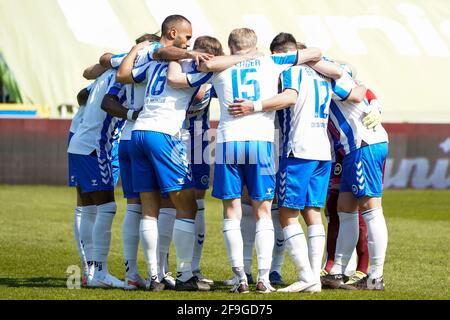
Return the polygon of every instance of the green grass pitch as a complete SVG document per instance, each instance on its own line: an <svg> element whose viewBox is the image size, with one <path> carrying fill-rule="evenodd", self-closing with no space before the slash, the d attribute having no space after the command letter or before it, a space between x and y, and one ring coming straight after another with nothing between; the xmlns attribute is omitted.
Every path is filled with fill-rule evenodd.
<svg viewBox="0 0 450 320"><path fill-rule="evenodd" d="M75 205L75 191L67 187L29 186L5 186L0 186L0 299L197 299L283 299L287 300L328 299L450 299L450 190L438 191L387 190L384 197L384 209L389 231L389 242L385 270L386 292L327 290L314 294L303 293L258 295L251 293L247 295L230 294L225 286L221 286L222 281L231 275L222 234L222 223L221 202L208 196L206 204L207 230L202 262L202 272L215 280L218 287L214 292L194 293L167 291L155 293L142 291L128 292L118 289L111 290L97 289L66 289L67 267L79 263L72 231L72 223ZM116 193L118 212L113 225L112 244L108 261L110 272L120 278L124 277L122 257L121 228L125 207L120 188ZM287 253L282 274L286 283L295 282L295 272ZM139 267L142 275L146 271L143 254L139 252ZM175 251L171 246L170 271L175 271ZM256 260L254 260L254 274L256 274Z"/></svg>

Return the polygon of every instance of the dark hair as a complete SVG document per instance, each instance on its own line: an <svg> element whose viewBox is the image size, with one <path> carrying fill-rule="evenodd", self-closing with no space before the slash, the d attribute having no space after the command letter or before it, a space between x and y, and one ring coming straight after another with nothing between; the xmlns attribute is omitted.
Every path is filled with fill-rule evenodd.
<svg viewBox="0 0 450 320"><path fill-rule="evenodd" d="M160 41L160 37L155 34L150 34L146 33L135 40L136 44L138 44L145 41L156 42Z"/></svg>
<svg viewBox="0 0 450 320"><path fill-rule="evenodd" d="M297 42L295 38L292 34L282 32L277 35L272 41L270 45L270 49L272 53L276 51L277 52L286 52L294 50L296 50L297 46Z"/></svg>
<svg viewBox="0 0 450 320"><path fill-rule="evenodd" d="M181 15L171 15L167 17L166 17L162 24L161 30L161 34L164 35L168 34L167 33L174 24L176 24L184 22L191 24L191 23L188 19Z"/></svg>
<svg viewBox="0 0 450 320"><path fill-rule="evenodd" d="M211 54L215 56L219 56L224 55L223 49L221 44L219 40L213 37L209 36L201 36L196 39L194 45L193 50L200 49L204 50L207 53Z"/></svg>
<svg viewBox="0 0 450 320"><path fill-rule="evenodd" d="M307 48L306 44L305 44L301 42L297 42L297 49L302 50L300 49L305 49Z"/></svg>

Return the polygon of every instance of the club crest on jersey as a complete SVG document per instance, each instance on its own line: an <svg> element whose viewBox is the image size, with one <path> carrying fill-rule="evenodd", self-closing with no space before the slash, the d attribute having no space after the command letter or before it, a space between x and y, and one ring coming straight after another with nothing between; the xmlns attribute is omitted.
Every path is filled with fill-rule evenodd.
<svg viewBox="0 0 450 320"><path fill-rule="evenodd" d="M339 175L342 173L342 165L340 163L336 163L334 169L334 175L338 176Z"/></svg>

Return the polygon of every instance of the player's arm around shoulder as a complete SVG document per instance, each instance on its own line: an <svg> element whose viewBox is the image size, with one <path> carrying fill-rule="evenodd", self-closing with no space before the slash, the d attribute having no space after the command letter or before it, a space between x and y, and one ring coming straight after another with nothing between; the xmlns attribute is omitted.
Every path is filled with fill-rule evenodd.
<svg viewBox="0 0 450 320"><path fill-rule="evenodd" d="M312 47L310 48L301 49L297 50L297 60L295 64L296 65L305 64L303 63L311 62L315 62L320 61L322 57L322 53L320 49Z"/></svg>
<svg viewBox="0 0 450 320"><path fill-rule="evenodd" d="M196 61L197 65L203 62L207 61L213 57L213 55L208 53L201 52L195 51L191 51L173 46L169 46L165 47L161 47L157 49L153 52L153 60L157 60L176 61L184 59L191 59Z"/></svg>
<svg viewBox="0 0 450 320"><path fill-rule="evenodd" d="M228 110L229 114L235 117L240 117L248 115L257 112L267 112L279 110L287 108L295 104L297 100L298 96L298 92L294 89L288 88L281 93L271 98L261 101L253 101L241 99L236 99L234 103L229 105Z"/></svg>
<svg viewBox="0 0 450 320"><path fill-rule="evenodd" d="M318 61L311 61L306 64L321 74L325 76L334 80L336 80L342 77L343 75L343 70L336 63L328 61L322 59Z"/></svg>
<svg viewBox="0 0 450 320"><path fill-rule="evenodd" d="M202 72L220 72L225 70L241 62L258 58L264 54L255 50L250 51L250 52L243 54L228 55L220 56L216 56L206 61L200 63L197 69Z"/></svg>
<svg viewBox="0 0 450 320"><path fill-rule="evenodd" d="M100 64L95 64L90 66L83 71L83 77L88 80L94 80L98 78L100 76L106 71L109 69L107 68Z"/></svg>
<svg viewBox="0 0 450 320"><path fill-rule="evenodd" d="M116 74L116 81L120 83L126 84L131 83L135 83L132 72L134 66L134 62L140 49L150 45L150 41L145 41L133 46L133 47L128 54L123 60L119 67L119 68Z"/></svg>

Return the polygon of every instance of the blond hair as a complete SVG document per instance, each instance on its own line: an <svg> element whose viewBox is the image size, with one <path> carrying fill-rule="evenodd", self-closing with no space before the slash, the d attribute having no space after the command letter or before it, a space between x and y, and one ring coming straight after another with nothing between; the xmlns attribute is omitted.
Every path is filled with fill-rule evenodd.
<svg viewBox="0 0 450 320"><path fill-rule="evenodd" d="M230 34L228 40L228 45L229 47L233 46L238 51L252 48L256 47L257 43L257 37L255 31L251 29L247 28L237 28L239 29L234 29Z"/></svg>

